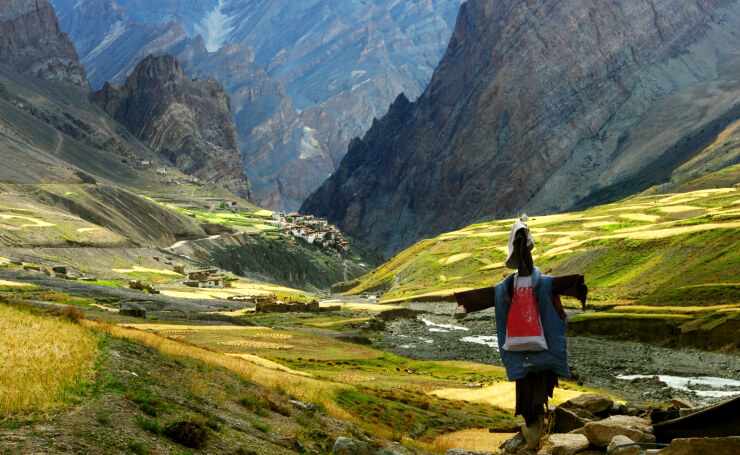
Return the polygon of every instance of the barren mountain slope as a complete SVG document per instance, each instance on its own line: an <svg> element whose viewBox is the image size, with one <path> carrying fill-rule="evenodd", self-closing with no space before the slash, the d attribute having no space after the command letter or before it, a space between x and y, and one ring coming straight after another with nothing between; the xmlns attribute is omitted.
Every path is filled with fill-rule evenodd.
<svg viewBox="0 0 740 455"><path fill-rule="evenodd" d="M607 0L587 2L471 0L462 6L450 44L427 89L415 103L399 97L385 117L374 124L362 140L353 141L339 169L304 204L300 211L325 216L351 234L389 255L419 239L477 221L516 215L519 210L537 213L549 213L631 194L662 180L740 115L740 3L736 1L678 0L668 2L636 1L627 3Z"/></svg>

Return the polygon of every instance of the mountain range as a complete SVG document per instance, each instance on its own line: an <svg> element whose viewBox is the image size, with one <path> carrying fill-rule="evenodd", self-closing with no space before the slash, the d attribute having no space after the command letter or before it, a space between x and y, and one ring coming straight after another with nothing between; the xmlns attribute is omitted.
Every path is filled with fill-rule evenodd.
<svg viewBox="0 0 740 455"><path fill-rule="evenodd" d="M671 179L671 172L691 160L740 114L740 2L726 0L622 1L532 1L470 0L462 5L448 48L423 94L414 102L400 95L383 118L375 122L362 139L354 139L338 170L305 201L300 211L324 216L349 234L382 251L387 257L418 240L480 221L517 216L521 210L531 214L551 213L617 199ZM737 156L729 154L713 156L715 170L733 163Z"/></svg>
<svg viewBox="0 0 740 455"><path fill-rule="evenodd" d="M297 210L304 198L337 168L351 138L363 133L401 91L413 98L422 92L449 39L461 0L424 0L404 3L396 0L348 1L313 0L304 2L199 0L185 3L172 0L153 0L146 3L132 0L52 0L63 28L74 42L94 89L108 82L121 85L148 54L170 53L179 59L187 76L200 78L217 77L230 96L244 168L253 186L255 202L272 209Z"/></svg>

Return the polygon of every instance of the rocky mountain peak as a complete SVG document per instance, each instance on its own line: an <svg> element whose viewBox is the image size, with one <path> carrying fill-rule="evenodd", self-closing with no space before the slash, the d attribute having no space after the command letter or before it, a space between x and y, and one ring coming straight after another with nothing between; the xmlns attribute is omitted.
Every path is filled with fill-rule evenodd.
<svg viewBox="0 0 740 455"><path fill-rule="evenodd" d="M251 196L251 188L242 168L242 160L237 148L236 134L231 115L231 105L222 85L213 78L203 81L186 77L179 61L172 55L150 56L140 63L122 87L107 83L93 95L94 102L121 123L136 136L151 148L167 157L177 168L204 181L212 181L248 200Z"/></svg>
<svg viewBox="0 0 740 455"><path fill-rule="evenodd" d="M300 211L326 217L351 235L391 254L421 238L479 221L516 216L517 210L549 214L593 201L622 197L658 182L728 122L740 117L740 83L735 75L740 68L736 56L740 49L740 3L736 0L679 0L669 4L648 0L587 2L470 0L462 5L450 43L427 88L403 118L392 112L374 124L360 142L353 141L339 169L304 204Z"/></svg>
<svg viewBox="0 0 740 455"><path fill-rule="evenodd" d="M86 74L73 45L66 34L62 32L53 7L47 0L4 0L0 5L0 62L8 65L16 70L46 79L66 82L85 88L89 88Z"/></svg>
<svg viewBox="0 0 740 455"><path fill-rule="evenodd" d="M181 82L185 78L182 66L178 60L173 55L167 54L159 56L155 56L150 54L136 67L133 73L127 80L125 84L126 88L132 88L149 84L154 84L163 89L169 84ZM177 90L174 86L171 90Z"/></svg>

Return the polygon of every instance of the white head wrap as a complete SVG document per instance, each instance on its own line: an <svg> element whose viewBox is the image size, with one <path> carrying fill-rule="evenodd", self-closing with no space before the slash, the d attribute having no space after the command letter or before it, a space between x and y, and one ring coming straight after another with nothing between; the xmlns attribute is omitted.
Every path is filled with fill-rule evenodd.
<svg viewBox="0 0 740 455"><path fill-rule="evenodd" d="M531 251L534 246L534 240L531 234L530 234L528 226L522 221L516 221L513 226L508 239L508 255L505 264L508 268L517 269L519 265L519 259L518 255L514 255L514 239L518 230L525 229L527 237L527 246Z"/></svg>

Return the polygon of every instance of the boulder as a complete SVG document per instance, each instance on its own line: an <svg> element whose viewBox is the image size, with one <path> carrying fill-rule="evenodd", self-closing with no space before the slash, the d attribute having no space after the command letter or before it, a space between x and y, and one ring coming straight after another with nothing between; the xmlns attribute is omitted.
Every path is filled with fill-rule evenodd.
<svg viewBox="0 0 740 455"><path fill-rule="evenodd" d="M505 453L516 453L525 446L526 442L521 432L501 444L500 448L504 450Z"/></svg>
<svg viewBox="0 0 740 455"><path fill-rule="evenodd" d="M123 316L129 316L133 317L146 318L146 310L141 306L137 304L130 303L123 305L120 309L119 314Z"/></svg>
<svg viewBox="0 0 740 455"><path fill-rule="evenodd" d="M641 418L637 417L617 415L603 420L587 423L584 427L586 436L591 444L600 447L605 447L611 442L613 437L619 435L623 435L629 438L635 442L655 442L655 437L652 433L652 427L649 422Z"/></svg>
<svg viewBox="0 0 740 455"><path fill-rule="evenodd" d="M562 407L556 407L554 411L554 426L553 431L556 433L568 433L576 429L581 428L588 422L599 420L595 415L586 409L575 407L569 409Z"/></svg>
<svg viewBox="0 0 740 455"><path fill-rule="evenodd" d="M636 455L639 451L641 447L628 444L634 444L634 441L626 436L622 435L615 435L607 447L607 452L611 452L612 455Z"/></svg>
<svg viewBox="0 0 740 455"><path fill-rule="evenodd" d="M674 406L679 409L688 409L697 407L694 404L688 400L676 397L671 400L671 401L673 405Z"/></svg>
<svg viewBox="0 0 740 455"><path fill-rule="evenodd" d="M295 407L309 412L312 413L316 411L316 405L312 403L306 403L296 400L291 400L290 403Z"/></svg>
<svg viewBox="0 0 740 455"><path fill-rule="evenodd" d="M546 446L549 446L549 450L544 452L540 450L539 454L543 455L547 454L556 455L574 455L584 451L589 447L589 441L585 436L576 434L560 434L556 433L549 436L546 441Z"/></svg>
<svg viewBox="0 0 740 455"><path fill-rule="evenodd" d="M56 266L52 268L53 271L57 273L66 275L68 273L67 268L66 266Z"/></svg>
<svg viewBox="0 0 740 455"><path fill-rule="evenodd" d="M334 444L333 453L336 455L374 455L375 451L369 443L363 441L359 441L344 437L339 437Z"/></svg>
<svg viewBox="0 0 740 455"><path fill-rule="evenodd" d="M41 271L41 268L39 267L41 266L25 264L27 265L23 265L23 269L27 271Z"/></svg>
<svg viewBox="0 0 740 455"><path fill-rule="evenodd" d="M611 398L603 394L593 393L586 393L571 399L564 403L562 407L574 407L586 409L590 412L595 414L609 409L614 402Z"/></svg>
<svg viewBox="0 0 740 455"><path fill-rule="evenodd" d="M733 436L729 437L709 438L680 438L672 440L669 446L656 452L656 455L686 455L709 454L735 455L740 454L740 436Z"/></svg>
<svg viewBox="0 0 740 455"><path fill-rule="evenodd" d="M44 266L42 271L43 271L44 274L48 276L52 276L54 275L54 271L50 268L46 266Z"/></svg>

